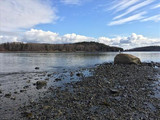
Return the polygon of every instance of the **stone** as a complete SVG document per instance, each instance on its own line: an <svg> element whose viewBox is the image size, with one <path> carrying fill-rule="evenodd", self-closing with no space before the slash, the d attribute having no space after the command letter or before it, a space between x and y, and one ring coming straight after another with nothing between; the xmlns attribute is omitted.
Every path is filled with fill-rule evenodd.
<svg viewBox="0 0 160 120"><path fill-rule="evenodd" d="M31 112L24 112L20 114L22 114L22 115L28 118L31 118L33 116Z"/></svg>
<svg viewBox="0 0 160 120"><path fill-rule="evenodd" d="M53 74L49 74L47 76L49 77Z"/></svg>
<svg viewBox="0 0 160 120"><path fill-rule="evenodd" d="M30 80L29 80L27 81L26 82L26 83L30 83Z"/></svg>
<svg viewBox="0 0 160 120"><path fill-rule="evenodd" d="M15 97L11 97L11 100L15 100L16 98Z"/></svg>
<svg viewBox="0 0 160 120"><path fill-rule="evenodd" d="M9 94L5 94L5 98L6 96L7 98L11 97L11 93L7 93Z"/></svg>
<svg viewBox="0 0 160 120"><path fill-rule="evenodd" d="M44 79L48 81L49 79L50 78L46 78Z"/></svg>
<svg viewBox="0 0 160 120"><path fill-rule="evenodd" d="M44 106L43 108L47 110L51 108L51 106Z"/></svg>
<svg viewBox="0 0 160 120"><path fill-rule="evenodd" d="M29 88L29 85L27 85L22 88L24 89Z"/></svg>
<svg viewBox="0 0 160 120"><path fill-rule="evenodd" d="M76 74L78 77L82 75L79 73Z"/></svg>
<svg viewBox="0 0 160 120"><path fill-rule="evenodd" d="M36 70L41 69L39 67L35 67Z"/></svg>
<svg viewBox="0 0 160 120"><path fill-rule="evenodd" d="M41 89L42 87L47 85L47 82L45 81L37 81L35 84L37 89Z"/></svg>
<svg viewBox="0 0 160 120"><path fill-rule="evenodd" d="M61 81L61 79L60 78L56 78L55 81Z"/></svg>
<svg viewBox="0 0 160 120"><path fill-rule="evenodd" d="M140 59L137 57L130 54L120 54L116 55L116 57L114 59L114 64L133 64L140 65L141 63Z"/></svg>
<svg viewBox="0 0 160 120"><path fill-rule="evenodd" d="M36 85L44 86L48 83L45 81L38 81L37 80Z"/></svg>
<svg viewBox="0 0 160 120"><path fill-rule="evenodd" d="M110 93L114 94L119 93L119 90L118 90L114 88L110 88Z"/></svg>
<svg viewBox="0 0 160 120"><path fill-rule="evenodd" d="M20 92L25 92L27 90L20 90Z"/></svg>

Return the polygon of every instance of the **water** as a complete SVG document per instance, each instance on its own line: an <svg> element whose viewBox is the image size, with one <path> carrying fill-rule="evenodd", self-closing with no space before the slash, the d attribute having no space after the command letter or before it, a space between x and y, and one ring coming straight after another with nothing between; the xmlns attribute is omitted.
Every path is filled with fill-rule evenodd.
<svg viewBox="0 0 160 120"><path fill-rule="evenodd" d="M65 68L71 68L86 67L93 66L96 64L100 64L106 62L113 62L114 58L118 52L99 52L93 53L85 52L87 53L81 52L83 53L78 53L74 52L76 53L0 53L0 74L4 73L23 72L33 72L38 70L35 70L35 67L40 67L40 70L38 71L56 71ZM134 55L140 58L142 62L148 62L152 61L156 62L160 62L160 52L126 52Z"/></svg>

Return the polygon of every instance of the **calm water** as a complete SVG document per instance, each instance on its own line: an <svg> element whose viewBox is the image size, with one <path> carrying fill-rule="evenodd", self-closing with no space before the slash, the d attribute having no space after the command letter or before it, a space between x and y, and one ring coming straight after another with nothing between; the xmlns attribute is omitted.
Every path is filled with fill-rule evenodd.
<svg viewBox="0 0 160 120"><path fill-rule="evenodd" d="M65 68L75 68L80 67L93 66L96 64L98 64L106 62L113 62L115 55L119 53L116 52L103 52L99 53L0 53L0 71L1 75L3 73L22 72L32 72L37 70L33 69L38 66L41 69L38 71L49 71L47 70L56 71ZM146 62L154 61L155 62L160 62L160 52L131 52L129 53L135 55L141 59L141 61Z"/></svg>

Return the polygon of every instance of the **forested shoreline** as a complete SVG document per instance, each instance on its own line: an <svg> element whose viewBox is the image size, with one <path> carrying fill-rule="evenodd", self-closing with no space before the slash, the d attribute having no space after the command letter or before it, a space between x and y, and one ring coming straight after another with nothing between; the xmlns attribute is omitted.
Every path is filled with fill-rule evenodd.
<svg viewBox="0 0 160 120"><path fill-rule="evenodd" d="M81 51L94 52L98 51L102 52L111 51L123 51L123 48L109 46L101 43L93 42L84 42L69 44L48 44L32 43L24 43L18 42L14 42L12 43L6 43L0 44L0 50L1 52L18 51L28 51L33 52L31 51L44 52L72 52Z"/></svg>

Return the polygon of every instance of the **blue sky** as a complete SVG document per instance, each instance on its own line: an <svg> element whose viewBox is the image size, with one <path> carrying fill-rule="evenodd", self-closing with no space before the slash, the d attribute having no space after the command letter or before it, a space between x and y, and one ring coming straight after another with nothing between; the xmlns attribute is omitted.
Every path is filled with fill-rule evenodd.
<svg viewBox="0 0 160 120"><path fill-rule="evenodd" d="M42 0L5 0L0 0L0 43L16 41L27 42L52 43L71 43L85 41L94 41L103 43L109 45L117 46L127 48L151 45L160 45L160 0Z"/></svg>

